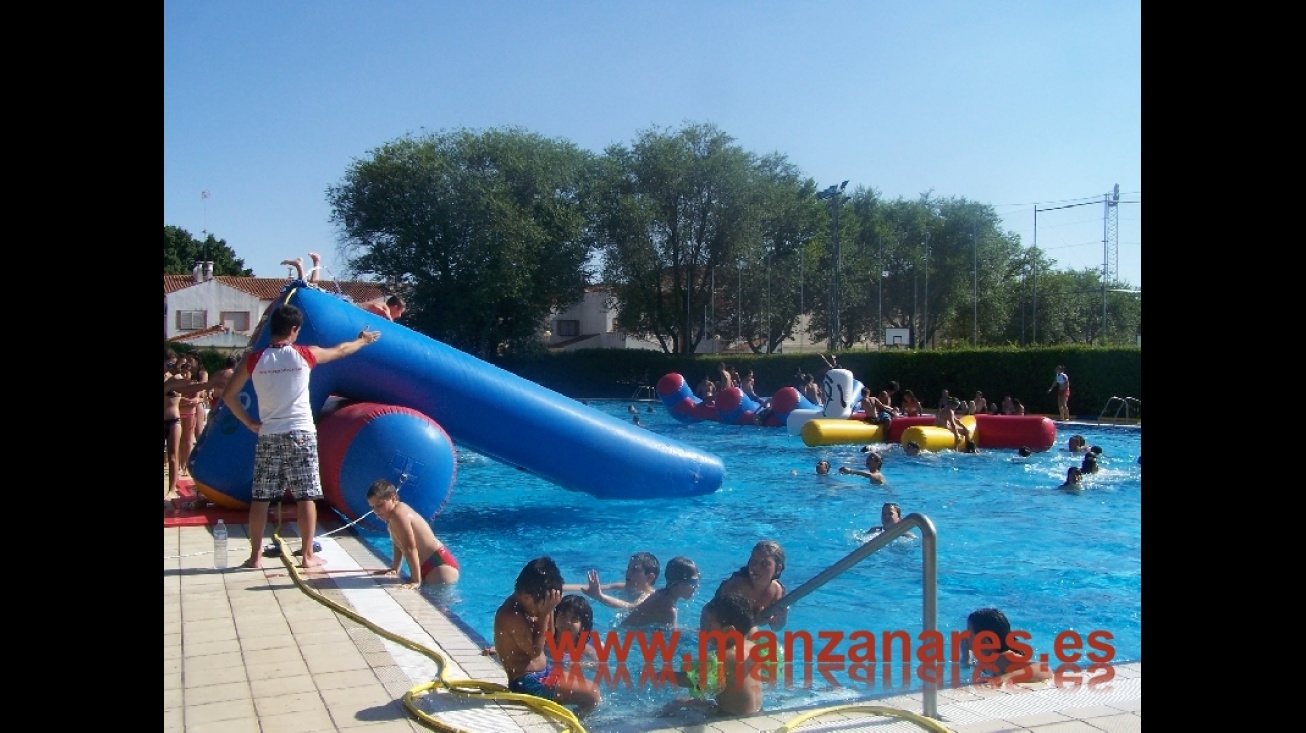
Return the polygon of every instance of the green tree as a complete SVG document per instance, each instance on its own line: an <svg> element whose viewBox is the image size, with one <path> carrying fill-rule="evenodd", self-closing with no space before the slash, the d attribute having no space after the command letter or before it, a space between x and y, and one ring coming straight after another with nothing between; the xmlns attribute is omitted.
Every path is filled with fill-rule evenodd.
<svg viewBox="0 0 1306 733"><path fill-rule="evenodd" d="M755 351L767 351L791 330L796 319L798 283L780 265L798 261L798 250L810 235L798 202L811 187L782 155L756 156L734 144L734 139L711 124L690 124L675 132L654 128L641 133L631 146L611 145L605 152L603 183L596 189L595 231L603 245L605 281L615 288L620 329L658 342L666 353L693 353L704 339L747 333L746 339ZM786 272L773 281L774 290L767 292L762 276L769 263L772 272ZM736 277L748 268L749 280L741 287Z"/></svg>
<svg viewBox="0 0 1306 733"><path fill-rule="evenodd" d="M483 358L506 351L537 348L542 324L550 313L581 301L590 276L585 266L591 252L586 230L585 193L593 166L593 156L564 140L552 140L514 127L481 131L460 130L402 138L384 145L350 166L342 182L327 189L334 222L342 232L348 269L354 273L375 276L406 297L409 309L405 319L417 330Z"/></svg>
<svg viewBox="0 0 1306 733"><path fill-rule="evenodd" d="M1062 271L1040 272L1035 284L1037 335L1036 342L1040 344L1080 343L1087 344L1134 344L1141 331L1141 298L1126 282L1111 282L1103 284L1100 271L1095 268L1085 268L1079 271Z"/></svg>
<svg viewBox="0 0 1306 733"><path fill-rule="evenodd" d="M743 261L750 278L743 283L742 309L736 308L735 317L744 320L742 331L745 342L754 353L772 353L787 339L792 337L811 298L807 277L819 274L821 262L811 244L821 242L822 233L829 230L825 209L815 197L815 182L802 176L796 167L782 154L770 154L757 159L753 167L752 180L754 202L752 216L756 219L759 247L745 248ZM737 278L734 289L740 290Z"/></svg>
<svg viewBox="0 0 1306 733"><path fill-rule="evenodd" d="M192 275L194 263L201 261L213 261L213 275L253 276L252 270L245 267L243 259L237 258L234 252L225 241L217 239L210 233L203 242L196 239L187 231L179 227L164 225L164 269L163 274Z"/></svg>

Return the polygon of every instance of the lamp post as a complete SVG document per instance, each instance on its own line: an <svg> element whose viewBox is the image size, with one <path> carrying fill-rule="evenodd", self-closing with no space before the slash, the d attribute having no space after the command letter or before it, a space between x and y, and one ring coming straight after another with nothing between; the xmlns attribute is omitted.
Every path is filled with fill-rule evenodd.
<svg viewBox="0 0 1306 733"><path fill-rule="evenodd" d="M738 282L736 314L737 322L737 343L742 343L742 268L744 264L744 259L737 260Z"/></svg>
<svg viewBox="0 0 1306 733"><path fill-rule="evenodd" d="M799 253L800 275L800 305L799 318L805 318L804 288L804 253L800 248ZM803 352L805 347L804 340L804 336L805 327L799 329L799 353Z"/></svg>
<svg viewBox="0 0 1306 733"><path fill-rule="evenodd" d="M883 245L882 236L877 238L879 252L878 257L878 263L880 270L880 277L878 283L877 333L876 337L877 343L877 352L881 349L884 344L884 337L882 325L882 321L883 309L882 305L883 297L883 280L887 275L887 270L884 269L883 258Z"/></svg>
<svg viewBox="0 0 1306 733"><path fill-rule="evenodd" d="M930 232L928 227L924 234L924 279L922 309L922 319L923 323L922 334L922 342L923 348L928 349L928 284L929 262L929 250Z"/></svg>
<svg viewBox="0 0 1306 733"><path fill-rule="evenodd" d="M1033 250L1034 258L1032 262L1031 287L1031 337L1030 342L1032 346L1037 343L1037 261L1038 251L1037 242L1038 230L1037 223L1039 210L1036 205L1034 211L1034 237Z"/></svg>
<svg viewBox="0 0 1306 733"><path fill-rule="evenodd" d="M817 199L830 201L832 223L833 277L831 294L832 300L830 347L831 352L837 351L841 341L840 311L841 307L840 282L840 274L841 254L839 240L839 230L838 219L843 190L847 187L848 180L844 180L838 187L833 185L817 194Z"/></svg>
<svg viewBox="0 0 1306 733"><path fill-rule="evenodd" d="M977 247L976 228L973 222L972 227L973 276L973 330L972 345L977 347L978 339L978 308L977 304L978 280Z"/></svg>

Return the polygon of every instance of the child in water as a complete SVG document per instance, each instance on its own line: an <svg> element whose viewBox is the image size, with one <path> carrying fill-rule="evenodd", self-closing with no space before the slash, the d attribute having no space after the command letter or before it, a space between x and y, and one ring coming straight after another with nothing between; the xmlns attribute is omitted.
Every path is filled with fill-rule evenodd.
<svg viewBox="0 0 1306 733"><path fill-rule="evenodd" d="M736 716L750 715L761 711L763 696L762 680L764 675L756 668L766 662L754 659L753 643L748 637L755 622L748 599L737 593L728 593L715 597L704 606L700 616L700 631L711 643L713 650L709 659L699 660L702 664L677 674L678 685L701 691L705 684L718 690L711 699L677 698L659 710L658 716L666 716L682 709L699 709L712 713Z"/></svg>
<svg viewBox="0 0 1306 733"><path fill-rule="evenodd" d="M555 562L550 557L544 556L532 560L523 567L516 580L513 593L504 600L494 616L494 648L507 675L510 691L539 697L567 705L577 705L579 715L587 713L600 703L601 695L597 684L578 675L562 674L546 654L546 635L555 633L555 611L562 600L562 577Z"/></svg>
<svg viewBox="0 0 1306 733"><path fill-rule="evenodd" d="M740 593L749 601L752 611L756 615L773 605L784 596L786 590L779 578L785 567L785 554L781 544L765 539L757 543L753 549L747 565L734 573L719 586L715 595L719 596L731 592ZM757 623L766 622L772 629L781 630L787 621L787 608L783 608L756 619Z"/></svg>

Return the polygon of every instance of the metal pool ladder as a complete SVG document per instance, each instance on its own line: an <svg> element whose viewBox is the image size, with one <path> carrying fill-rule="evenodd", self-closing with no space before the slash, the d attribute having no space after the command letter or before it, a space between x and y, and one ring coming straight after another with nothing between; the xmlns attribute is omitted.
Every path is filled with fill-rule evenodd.
<svg viewBox="0 0 1306 733"><path fill-rule="evenodd" d="M1118 420L1121 416L1123 410L1125 420L1133 419L1130 414L1131 406L1133 407L1135 412L1141 415L1141 400L1133 397L1123 397L1113 396L1108 400L1097 421L1101 422L1107 415L1114 404L1116 411L1112 418Z"/></svg>
<svg viewBox="0 0 1306 733"><path fill-rule="evenodd" d="M631 399L638 401L657 401L657 394L655 388L649 385L640 385L634 392Z"/></svg>
<svg viewBox="0 0 1306 733"><path fill-rule="evenodd" d="M769 611L786 608L869 556L883 548L913 528L919 528L921 532L923 557L922 568L923 600L922 621L923 633L937 632L937 532L931 520L924 515L912 512L887 531L883 531L820 573L788 593L771 606L761 611L757 617L765 619ZM938 720L937 699L937 683L924 679L923 715ZM943 679L942 668L937 679Z"/></svg>

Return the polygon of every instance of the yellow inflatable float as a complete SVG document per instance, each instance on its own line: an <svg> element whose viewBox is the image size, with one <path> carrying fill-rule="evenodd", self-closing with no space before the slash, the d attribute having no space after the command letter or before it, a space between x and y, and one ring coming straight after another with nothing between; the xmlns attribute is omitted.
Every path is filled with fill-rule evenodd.
<svg viewBox="0 0 1306 733"><path fill-rule="evenodd" d="M934 426L912 426L903 431L900 443L916 442L923 450L933 451L952 450L961 448L957 444L952 432L946 428ZM960 422L970 430L970 439L978 445L979 440L975 417L971 415L959 417Z"/></svg>
<svg viewBox="0 0 1306 733"><path fill-rule="evenodd" d="M800 435L806 446L835 445L882 442L884 438L882 426L875 424L870 424L856 419L812 419L802 425Z"/></svg>

